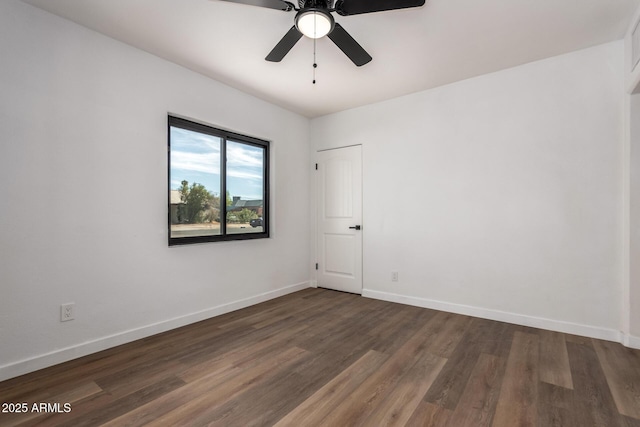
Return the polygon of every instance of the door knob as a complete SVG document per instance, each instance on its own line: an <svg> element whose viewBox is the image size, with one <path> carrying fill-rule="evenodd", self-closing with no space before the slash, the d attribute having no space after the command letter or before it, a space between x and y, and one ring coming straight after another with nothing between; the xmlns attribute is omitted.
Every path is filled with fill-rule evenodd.
<svg viewBox="0 0 640 427"><path fill-rule="evenodd" d="M360 225L356 225L356 226L349 227L349 229L361 230L361 226Z"/></svg>

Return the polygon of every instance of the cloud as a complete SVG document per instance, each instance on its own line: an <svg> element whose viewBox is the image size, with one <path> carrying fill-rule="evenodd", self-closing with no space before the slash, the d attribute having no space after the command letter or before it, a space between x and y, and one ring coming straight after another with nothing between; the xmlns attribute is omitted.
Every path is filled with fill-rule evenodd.
<svg viewBox="0 0 640 427"><path fill-rule="evenodd" d="M246 170L239 170L227 169L227 176L230 177L245 179L254 180L258 180L262 181L263 177L262 170L258 172Z"/></svg>
<svg viewBox="0 0 640 427"><path fill-rule="evenodd" d="M264 149L245 144L228 141L227 144L227 167L241 167L253 169L262 171L263 165L263 157Z"/></svg>
<svg viewBox="0 0 640 427"><path fill-rule="evenodd" d="M193 172L198 172L210 174L220 174L220 157L219 153L197 153L171 150L171 170L183 170Z"/></svg>
<svg viewBox="0 0 640 427"><path fill-rule="evenodd" d="M220 153L221 138L209 135L173 127L171 129L171 150L186 151L200 153L211 152L216 153Z"/></svg>

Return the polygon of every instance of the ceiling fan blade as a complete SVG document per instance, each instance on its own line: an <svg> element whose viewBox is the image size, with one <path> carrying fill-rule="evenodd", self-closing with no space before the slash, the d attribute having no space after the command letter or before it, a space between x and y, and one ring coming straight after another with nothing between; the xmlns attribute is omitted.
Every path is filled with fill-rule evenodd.
<svg viewBox="0 0 640 427"><path fill-rule="evenodd" d="M291 28L266 57L265 60L272 62L280 62L293 47L298 41L302 37L302 33L298 31L294 24Z"/></svg>
<svg viewBox="0 0 640 427"><path fill-rule="evenodd" d="M353 39L339 23L335 23L335 26L332 32L328 34L328 37L344 52L347 57L352 60L355 65L361 66L371 61L372 57Z"/></svg>
<svg viewBox="0 0 640 427"><path fill-rule="evenodd" d="M224 1L235 3L268 8L285 11L289 11L293 10L293 4L283 0L221 0Z"/></svg>
<svg viewBox="0 0 640 427"><path fill-rule="evenodd" d="M346 16L367 13L400 9L418 7L425 5L425 0L338 0L335 5L336 12L342 16Z"/></svg>

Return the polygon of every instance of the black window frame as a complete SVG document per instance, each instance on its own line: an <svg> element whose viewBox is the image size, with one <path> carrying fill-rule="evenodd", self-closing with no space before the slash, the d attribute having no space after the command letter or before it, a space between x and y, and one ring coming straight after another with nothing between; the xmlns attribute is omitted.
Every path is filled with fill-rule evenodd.
<svg viewBox="0 0 640 427"><path fill-rule="evenodd" d="M269 225L270 221L269 198L270 194L269 175L270 141L244 135L173 115L168 115L167 136L167 156L168 174L167 178L168 190L168 246L174 246L212 242L246 240L270 238ZM171 237L171 127L175 127L216 137L221 139L220 154L220 235L215 235L180 237ZM264 149L263 166L263 232L238 233L227 234L227 206L222 200L226 201L227 182L227 140L234 142L255 146Z"/></svg>

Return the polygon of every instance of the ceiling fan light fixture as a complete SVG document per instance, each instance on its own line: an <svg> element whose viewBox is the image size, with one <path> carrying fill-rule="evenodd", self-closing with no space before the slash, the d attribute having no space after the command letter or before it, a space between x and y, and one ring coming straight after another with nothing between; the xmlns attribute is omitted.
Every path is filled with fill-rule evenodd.
<svg viewBox="0 0 640 427"><path fill-rule="evenodd" d="M304 35L313 39L317 39L325 36L331 32L335 26L335 22L330 13L325 10L313 8L315 9L303 9L298 12L295 19L295 27Z"/></svg>

